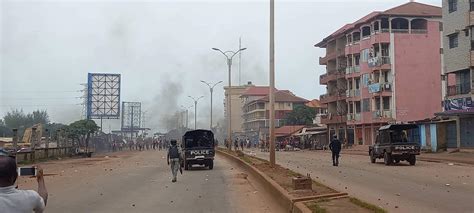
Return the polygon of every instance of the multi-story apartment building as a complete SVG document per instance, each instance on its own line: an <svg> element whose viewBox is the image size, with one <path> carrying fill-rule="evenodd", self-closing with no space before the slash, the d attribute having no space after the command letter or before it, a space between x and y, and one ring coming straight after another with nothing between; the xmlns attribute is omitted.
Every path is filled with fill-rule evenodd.
<svg viewBox="0 0 474 213"><path fill-rule="evenodd" d="M444 30L443 34L444 72L444 78L447 82L442 86L447 89L444 98L444 108L445 112L440 114L447 115L453 115L456 119L456 127L452 128L456 130L457 147L474 147L474 115L474 104L472 100L474 99L474 44L474 0L443 0L443 10L442 10Z"/></svg>
<svg viewBox="0 0 474 213"><path fill-rule="evenodd" d="M441 109L441 49L442 28L441 19L442 12L440 7L414 2L410 2L388 10L373 12L353 23L345 25L314 46L326 49L326 56L319 59L320 65L326 65L327 73L320 76L320 84L327 86L327 94L321 95L320 99L322 103L327 104L328 115L322 119L322 123L328 125L329 138L334 135L351 143L373 144L378 129L382 125L394 122L408 122L433 117L435 113Z"/></svg>
<svg viewBox="0 0 474 213"><path fill-rule="evenodd" d="M236 86L232 86L230 91L230 95L229 94L229 87L227 86L224 87L225 96L224 103L224 111L226 131L227 131L227 127L228 123L229 115L227 108L228 98L230 97L231 103L231 129L233 134L241 134L243 131L242 127L243 119L243 114L242 109L243 105L242 101L240 97L248 88L254 87L251 82L247 82L249 83L246 85Z"/></svg>
<svg viewBox="0 0 474 213"><path fill-rule="evenodd" d="M243 129L247 137L263 139L267 138L269 123L269 111L270 107L269 102L269 87L251 87L241 96L243 103ZM296 105L303 105L308 102L307 100L296 96L288 90L276 90L275 93L275 126L280 127L285 125L285 118L287 114L293 110Z"/></svg>

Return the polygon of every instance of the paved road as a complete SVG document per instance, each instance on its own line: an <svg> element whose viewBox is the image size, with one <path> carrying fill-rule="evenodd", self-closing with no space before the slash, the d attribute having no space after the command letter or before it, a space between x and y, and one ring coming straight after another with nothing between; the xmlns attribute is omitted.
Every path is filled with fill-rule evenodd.
<svg viewBox="0 0 474 213"><path fill-rule="evenodd" d="M344 155L340 158L341 163L339 167L333 167L329 152L300 151L296 152L276 152L277 163L303 174L310 173L313 178L331 187L380 206L392 212L443 212L474 213L474 165L449 165L445 163L438 163L418 161L416 166L409 166L405 161L396 166L385 166L380 159L378 164L370 164L368 156L352 155ZM259 157L268 159L268 153L254 152Z"/></svg>
<svg viewBox="0 0 474 213"><path fill-rule="evenodd" d="M270 196L263 191L260 185L256 184L251 177L245 179L245 175L237 166L223 158L217 157L213 171L197 167L192 171L184 171L184 175L178 177L178 183L171 183L170 172L165 160L165 152L151 151L143 152L124 152L111 154L107 157L98 157L90 159L80 159L50 162L43 164L46 173L58 173L59 175L47 177L46 181L50 196L46 212L281 212L278 206L271 202ZM18 181L20 188L35 188L34 180L22 178Z"/></svg>

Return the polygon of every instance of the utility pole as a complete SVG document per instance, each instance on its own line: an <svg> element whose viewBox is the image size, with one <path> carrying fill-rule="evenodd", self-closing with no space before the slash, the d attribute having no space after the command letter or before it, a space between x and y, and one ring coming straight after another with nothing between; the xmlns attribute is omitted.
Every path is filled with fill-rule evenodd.
<svg viewBox="0 0 474 213"><path fill-rule="evenodd" d="M212 132L213 118L213 90L215 86L223 82L221 81L217 82L212 85L212 84L202 80L200 81L205 84L209 87L211 96L210 101L211 101L210 110L210 129Z"/></svg>
<svg viewBox="0 0 474 213"><path fill-rule="evenodd" d="M195 115L194 124L194 128L196 131L197 127L197 104L200 99L204 97L205 96L201 96L198 98L193 97L191 96L187 96L192 99L193 99L194 103L195 112L194 117Z"/></svg>
<svg viewBox="0 0 474 213"><path fill-rule="evenodd" d="M131 121L130 128L131 136L130 138L133 142L133 115L134 117L133 111L134 107L133 106L129 107L131 108Z"/></svg>
<svg viewBox="0 0 474 213"><path fill-rule="evenodd" d="M270 120L269 125L270 123L269 130L270 156L270 166L274 168L276 163L275 160L275 119L275 99L274 95L275 83L275 56L274 27L274 0L270 0L270 58L269 64L270 66L270 86L269 90L270 108L269 116Z"/></svg>
<svg viewBox="0 0 474 213"><path fill-rule="evenodd" d="M232 92L231 74L232 60L235 55L240 52L247 49L248 48L242 48L235 52L233 51L226 51L224 52L217 48L213 48L211 49L221 53L225 56L227 60L228 70L228 91L227 104L228 124L228 140L231 145L232 143L232 132L231 113L231 94L232 96L231 90ZM229 144L229 149L230 151L231 147Z"/></svg>

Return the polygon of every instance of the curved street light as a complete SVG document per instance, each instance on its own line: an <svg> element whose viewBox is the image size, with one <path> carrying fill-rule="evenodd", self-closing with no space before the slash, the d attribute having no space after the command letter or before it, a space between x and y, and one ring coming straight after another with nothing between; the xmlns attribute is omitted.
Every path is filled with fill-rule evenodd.
<svg viewBox="0 0 474 213"><path fill-rule="evenodd" d="M193 97L191 96L187 96L190 98L194 101L195 115L194 124L195 122L194 127L194 129L197 129L197 104L200 99L204 97L205 96L201 96L198 98Z"/></svg>
<svg viewBox="0 0 474 213"><path fill-rule="evenodd" d="M211 96L210 101L211 102L210 109L210 129L212 132L213 118L213 90L215 86L223 82L224 81L220 81L213 84L211 83L209 83L205 81L201 80L201 82L205 84L209 87Z"/></svg>
<svg viewBox="0 0 474 213"><path fill-rule="evenodd" d="M231 145L232 143L232 137L231 118L231 72L232 60L234 56L238 53L247 49L248 48L242 48L237 51L225 51L225 52L217 48L213 48L211 49L221 53L225 56L227 60L228 70L228 96L227 101L228 101L227 105L228 123L228 141ZM229 146L229 149L231 149L231 146Z"/></svg>

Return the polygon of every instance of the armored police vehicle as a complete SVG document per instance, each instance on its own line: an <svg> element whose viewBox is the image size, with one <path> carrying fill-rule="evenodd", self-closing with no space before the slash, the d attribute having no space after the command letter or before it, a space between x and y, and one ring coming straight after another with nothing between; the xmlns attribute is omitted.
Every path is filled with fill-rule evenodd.
<svg viewBox="0 0 474 213"><path fill-rule="evenodd" d="M209 169L213 169L213 164L215 153L215 149L214 142L215 144L214 136L213 132L209 130L192 130L194 131L189 131L184 134L181 145L183 158L182 165L186 171L193 165L203 165L209 168Z"/></svg>

